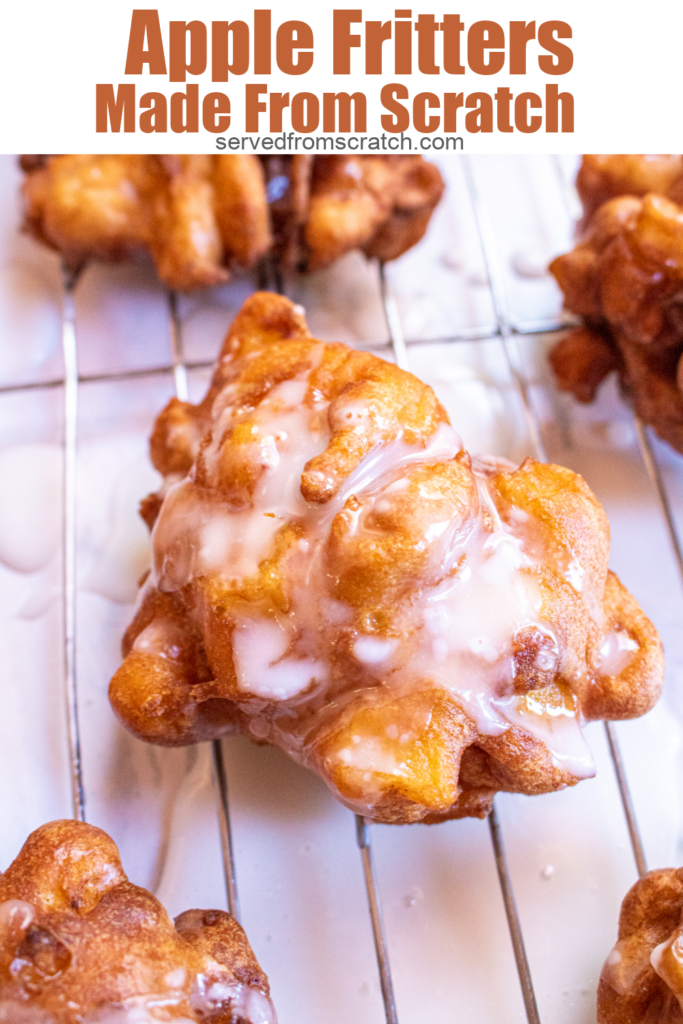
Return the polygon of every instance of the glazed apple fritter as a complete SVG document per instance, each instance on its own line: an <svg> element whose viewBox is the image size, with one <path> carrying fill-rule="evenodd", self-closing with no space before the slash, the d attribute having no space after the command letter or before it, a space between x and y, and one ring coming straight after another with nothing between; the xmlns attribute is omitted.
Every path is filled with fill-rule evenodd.
<svg viewBox="0 0 683 1024"><path fill-rule="evenodd" d="M25 225L29 232L62 254L68 265L77 270L89 259L120 260L149 252L163 281L172 288L186 290L221 284L228 279L230 266L252 267L270 253L286 271L323 269L355 247L384 261L396 258L421 239L444 188L438 169L418 156L282 156L258 158L254 155L219 154L174 156L132 155L69 155L23 158Z"/></svg>
<svg viewBox="0 0 683 1024"><path fill-rule="evenodd" d="M659 636L608 566L609 528L603 509L582 479L568 470L528 459L518 468L496 459L473 460L463 447L432 390L410 374L370 354L311 338L301 310L283 297L259 292L246 301L227 335L208 394L198 406L173 399L157 420L151 441L152 461L165 480L160 492L144 500L141 513L153 530L153 567L124 641L124 661L109 686L116 715L137 735L150 742L178 746L236 731L279 746L321 776L346 805L380 821L404 822L486 814L497 789L537 794L574 784L594 771L580 728L581 718L628 718L647 712L659 695L663 665Z"/></svg>
<svg viewBox="0 0 683 1024"><path fill-rule="evenodd" d="M618 941L606 960L601 976L598 993L598 1024L683 1024L683 869L661 869L649 872L633 886L624 899L619 920Z"/></svg>
<svg viewBox="0 0 683 1024"><path fill-rule="evenodd" d="M594 213L574 250L555 259L550 267L564 294L566 308L583 317L584 325L570 331L553 349L549 358L560 387L573 393L579 401L591 402L601 382L614 370L639 417L680 452L683 447L683 209L666 197L650 193L644 196L625 195L607 200Z"/></svg>
<svg viewBox="0 0 683 1024"><path fill-rule="evenodd" d="M189 910L172 922L157 898L127 881L115 843L100 828L74 821L57 821L42 826L30 835L16 859L0 877L0 1022L19 1024L143 1024L169 1020L182 1024L277 1024L266 977L257 962L241 927L229 914L221 911Z"/></svg>

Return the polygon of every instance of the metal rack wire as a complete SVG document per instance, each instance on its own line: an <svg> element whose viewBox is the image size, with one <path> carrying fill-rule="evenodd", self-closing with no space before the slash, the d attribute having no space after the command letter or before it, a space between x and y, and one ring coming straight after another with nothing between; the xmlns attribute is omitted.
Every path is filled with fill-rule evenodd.
<svg viewBox="0 0 683 1024"><path fill-rule="evenodd" d="M64 277L64 295L62 331L64 374L61 378L0 387L0 393L63 387L64 432L63 437L63 643L64 679L73 815L79 820L86 820L86 796L83 781L76 658L77 629L76 612L76 553L77 511L76 497L79 384L86 380L116 381L171 373L178 399L188 399L188 370L209 367L208 362L186 362L183 355L182 326L176 294L168 293L170 358L165 366L78 378L74 296L77 276L67 273ZM546 334L563 326L559 319L515 325L508 312L497 248L490 215L478 188L475 172L467 157L461 158L485 262L495 322L491 327L455 332L445 341L500 339L519 398L536 458L546 459L540 424L532 402L517 343L517 337ZM386 1020L387 1024L398 1024L398 1015L371 842L371 822L356 816L356 836L363 867ZM515 899L514 890L506 859L501 826L495 808L489 818L490 836L510 933L528 1024L541 1024ZM234 916L240 916L230 818L228 785L221 741L212 742L212 764L228 907ZM659 500L677 564L683 580L683 554L664 480L646 427L636 423L643 459ZM604 724L637 870L641 876L646 870L644 851L613 723ZM398 365L409 370L409 353L399 313L384 267L380 267L379 282L389 336L388 344ZM569 184L562 178L569 204L576 204ZM279 291L280 279L271 270L270 276Z"/></svg>

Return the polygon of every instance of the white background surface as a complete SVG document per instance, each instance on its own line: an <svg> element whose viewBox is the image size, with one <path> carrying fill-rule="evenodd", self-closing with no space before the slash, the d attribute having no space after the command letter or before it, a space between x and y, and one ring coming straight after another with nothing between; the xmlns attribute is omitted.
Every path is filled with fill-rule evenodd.
<svg viewBox="0 0 683 1024"><path fill-rule="evenodd" d="M105 694L147 552L145 531L136 515L136 501L156 483L145 452L153 417L172 394L171 375L165 371L122 382L94 381L80 385L78 666L88 818L114 835L132 880L155 890L172 914L193 906L226 905L207 747L168 751L144 745L126 734L112 718ZM282 1024L382 1024L383 1014L353 818L320 783L281 754L237 737L225 741L244 927L271 981ZM10 862L31 829L70 810L61 680L59 536L61 389L0 393L0 639L3 709L0 718L0 868ZM617 726L650 866L679 865L683 857L681 818L681 686L683 596L655 498L642 465L629 412L609 384L594 407L580 407L550 387L542 337L530 336L522 346L550 457L582 472L606 507L612 523L612 565L654 620L665 640L668 667L665 698L649 716ZM525 1019L486 823L464 820L433 827L372 827L401 1024L494 1024ZM586 732L598 764L598 777L566 792L535 798L502 795L498 805L541 1014L551 1024L593 1024L599 969L615 938L619 903L636 874L601 725L591 725ZM520 459L531 450L499 340L440 342L465 328L486 335L495 320L460 161L442 162L449 189L424 241L390 268L408 339L429 341L410 347L413 369L436 387L467 447ZM472 165L493 219L513 320L530 321L557 315L561 298L542 265L570 244L572 228L552 158L482 158ZM0 377L5 384L56 380L61 376L59 259L19 233L18 171L13 158L0 161ZM169 336L165 295L148 267L88 267L76 289L79 368L84 376L169 365ZM329 271L288 285L289 293L306 305L311 328L320 335L357 344L382 343L386 336L374 267L354 254ZM246 277L182 302L187 359L212 359L235 309L254 283ZM660 446L662 462L679 510L683 505L683 461ZM191 373L191 391L198 398L206 384L206 370Z"/></svg>
<svg viewBox="0 0 683 1024"><path fill-rule="evenodd" d="M493 94L498 86L509 86L515 95L529 90L544 95L548 81L575 94L576 106L575 134L518 133L465 135L465 149L474 153L668 152L680 148L677 112L681 101L680 40L683 29L683 8L666 0L651 0L646 6L627 0L617 6L604 0L556 0L551 4L537 0L473 0L448 8L423 0L416 0L410 7L415 18L419 13L459 12L466 25L487 18L507 27L509 20L533 21L562 20L572 25L574 68L564 76L541 74L534 57L543 51L530 42L527 76L510 75L508 64L496 75L412 75L406 81L412 98L421 91L485 91ZM140 133L95 135L95 84L131 81L124 72L133 3L123 0L94 3L90 0L30 0L5 6L0 51L0 86L2 98L2 152L167 152L172 137L172 151L205 152L214 149L215 139L210 133L154 135ZM273 26L290 19L303 19L314 29L314 61L311 71L301 77L284 75L232 77L226 88L235 112L230 134L242 133L245 82L267 81L270 91L315 92L363 89L369 97L369 133L381 132L379 96L382 84L405 80L394 75L392 65L384 76L364 76L363 50L354 50L351 77L331 75L332 5L306 0L272 0ZM157 0L166 44L169 20L245 19L251 26L254 7L209 0ZM358 5L367 20L392 20L395 6L383 0L370 0ZM146 73L138 82L138 95L150 89L170 94L185 87ZM210 71L198 79L201 95L225 85L211 86Z"/></svg>

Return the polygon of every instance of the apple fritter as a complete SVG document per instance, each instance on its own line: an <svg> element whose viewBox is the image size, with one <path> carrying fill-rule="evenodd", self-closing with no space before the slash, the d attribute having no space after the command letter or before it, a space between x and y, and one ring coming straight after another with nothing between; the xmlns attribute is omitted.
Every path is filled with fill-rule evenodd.
<svg viewBox="0 0 683 1024"><path fill-rule="evenodd" d="M621 909L617 943L607 958L602 970L598 992L598 1024L683 1024L683 869L660 869L649 872L633 886L624 899Z"/></svg>
<svg viewBox="0 0 683 1024"><path fill-rule="evenodd" d="M66 155L22 158L26 230L61 253L69 266L78 270L88 259L119 260L150 254L161 279L172 288L187 290L221 284L228 279L231 266L251 267L269 254L287 271L320 269L356 247L383 260L394 259L420 240L445 186L437 169L417 156L283 156L258 158L254 155L218 154L210 155Z"/></svg>
<svg viewBox="0 0 683 1024"><path fill-rule="evenodd" d="M304 230L304 263L310 270L327 266L350 249L356 248L383 261L394 260L423 237L433 210L443 194L443 182L436 167L423 161L420 156L384 156L349 157L333 156L317 160L313 166L308 214Z"/></svg>
<svg viewBox="0 0 683 1024"><path fill-rule="evenodd" d="M259 966L241 927L227 912L211 910L188 910L172 922L155 896L127 881L115 843L100 829L84 823L64 820L43 825L30 835L17 857L0 878L0 1021L9 1024L149 1024L160 1020L185 1024L276 1024L267 978Z"/></svg>
<svg viewBox="0 0 683 1024"><path fill-rule="evenodd" d="M26 230L60 252L69 266L78 270L88 259L119 260L150 253L161 277L170 287L186 290L219 284L228 279L227 265L253 266L269 248L271 242L262 165L255 156L60 155L48 157L29 165L23 186Z"/></svg>
<svg viewBox="0 0 683 1024"><path fill-rule="evenodd" d="M606 201L594 214L574 250L555 259L550 268L563 292L567 309L583 317L585 325L569 332L551 352L550 360L560 388L572 392L579 401L591 402L602 380L614 370L639 417L679 451L683 449L683 209L665 197L650 193L640 198L629 194Z"/></svg>
<svg viewBox="0 0 683 1024"><path fill-rule="evenodd" d="M279 747L319 774L346 805L377 820L400 823L486 813L496 790L543 794L594 774L580 726L583 719L634 717L647 711L658 698L664 665L659 635L608 567L609 527L601 506L579 475L528 459L518 468L500 460L469 457L432 390L410 374L372 355L310 337L301 309L281 296L259 292L246 301L226 337L208 393L198 407L173 399L158 419L151 441L152 462L165 478L162 489L143 503L143 514L153 528L153 565L124 641L124 661L110 683L110 699L118 717L139 737L158 744L181 745L238 731Z"/></svg>
<svg viewBox="0 0 683 1024"><path fill-rule="evenodd" d="M679 155L583 155L576 183L587 221L606 200L623 195L642 197L649 193L659 194L678 202L683 201L683 158Z"/></svg>

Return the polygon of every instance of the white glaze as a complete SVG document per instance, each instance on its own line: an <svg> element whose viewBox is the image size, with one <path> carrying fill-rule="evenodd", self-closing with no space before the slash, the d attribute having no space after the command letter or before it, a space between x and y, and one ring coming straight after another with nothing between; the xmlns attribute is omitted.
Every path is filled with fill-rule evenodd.
<svg viewBox="0 0 683 1024"><path fill-rule="evenodd" d="M266 619L241 620L237 617L232 639L234 664L240 690L266 699L286 700L304 691L313 685L326 682L328 675L327 661L296 657L296 652L289 652L294 639L294 633L286 624L284 620Z"/></svg>
<svg viewBox="0 0 683 1024"><path fill-rule="evenodd" d="M243 1019L251 1024L277 1024L277 1019L273 1005L266 995L260 990L238 983L231 984L211 979L203 975L197 975L191 998L192 1009L203 1015L207 1015L228 1004L234 1017L238 1019Z"/></svg>
<svg viewBox="0 0 683 1024"><path fill-rule="evenodd" d="M634 957L629 955L632 942L628 939L624 939L617 942L605 961L601 973L601 980L611 987L616 993L623 996L632 992L642 975L647 969L650 962L646 950L639 950L641 955Z"/></svg>
<svg viewBox="0 0 683 1024"><path fill-rule="evenodd" d="M62 461L61 452L56 446L41 444L24 444L10 447L0 451L0 478L3 482L3 497L0 501L0 561L13 570L26 573L36 571L46 566L56 552L59 544L61 519L61 481Z"/></svg>
<svg viewBox="0 0 683 1024"><path fill-rule="evenodd" d="M353 653L357 660L367 665L379 664L386 661L397 647L397 640L384 640L371 636L360 635L356 640L353 646Z"/></svg>
<svg viewBox="0 0 683 1024"><path fill-rule="evenodd" d="M655 972L659 975L676 997L683 1010L683 937L680 931L676 931L671 937L654 948L650 957L650 962ZM673 965L664 963L664 956L668 953L673 960ZM672 978L672 968L674 973Z"/></svg>
<svg viewBox="0 0 683 1024"><path fill-rule="evenodd" d="M83 1019L83 1024L159 1024L160 1020L169 1019L163 1012L163 1007L176 1007L185 1001L184 995L170 992L158 996L154 995L133 997L118 1005L105 1006L86 1015ZM174 1024L194 1024L193 1019L185 1016L171 1018ZM162 1010L161 1014L154 1013L157 1009Z"/></svg>
<svg viewBox="0 0 683 1024"><path fill-rule="evenodd" d="M528 248L518 250L511 255L511 264L515 273L521 277L531 279L538 279L542 278L548 274L548 265L550 258L546 250L538 248Z"/></svg>
<svg viewBox="0 0 683 1024"><path fill-rule="evenodd" d="M93 553L93 559L84 575L83 587L119 604L134 603L140 578L150 564L151 548L148 529L138 513L139 496L156 488L159 482L158 474L150 467L147 457L141 455L125 465L116 480L108 504L107 513L98 532L100 537Z"/></svg>
<svg viewBox="0 0 683 1024"><path fill-rule="evenodd" d="M328 502L308 504L300 492L305 464L326 449L335 428L363 433L379 414L356 399L337 400L332 409L309 384L310 369L320 361L323 346L315 346L308 367L298 377L273 387L254 409L238 405L236 385L229 382L214 400L212 430L203 443L201 459L184 480L170 484L154 532L154 581L161 590L176 590L205 575L239 589L273 553L275 540L283 524L295 525L299 535L290 535L285 578L288 609L281 612L250 599L230 608L224 628L231 630L233 662L239 690L247 698L260 699L243 709L258 716L262 701L297 703L322 695L331 677L330 627L353 628L355 611L331 594L326 557L334 517L342 513L346 539L363 539L370 510L387 514L409 485L405 472L413 467L454 460L462 445L451 425L441 424L426 444L407 444L402 436L376 445L344 480ZM492 477L516 468L504 458L476 457L472 469L477 494L468 512L430 521L417 548L427 552L414 589L391 611L402 623L400 636L358 632L349 637L349 651L370 681L379 681L401 693L428 688L447 690L484 735L497 736L517 725L548 745L554 765L579 779L594 775L594 766L584 741L574 702L555 709L515 694L515 636L528 627L548 638L549 644L537 652L536 670L562 673L565 650L544 616L537 574L546 554L527 547L530 512L513 507L504 522L499 512ZM340 760L364 771L400 773L402 766L365 737L351 753L340 754ZM275 717L266 730L251 730L260 737L268 736L305 761L304 733ZM597 618L600 612L583 566L576 559L558 568ZM444 496L436 483L422 479L417 486L422 507ZM160 639L146 629L135 648L152 650ZM230 440L231 430L239 431L237 445Z"/></svg>
<svg viewBox="0 0 683 1024"><path fill-rule="evenodd" d="M638 644L625 630L611 631L606 637L600 650L599 665L599 671L602 676L617 676L629 665L638 649Z"/></svg>
<svg viewBox="0 0 683 1024"><path fill-rule="evenodd" d="M136 638L133 645L133 649L139 652L171 659L176 659L180 654L180 648L176 645L169 641L169 621L161 616L153 620Z"/></svg>
<svg viewBox="0 0 683 1024"><path fill-rule="evenodd" d="M19 943L23 935L35 917L35 908L29 903L19 899L11 899L0 903L0 947Z"/></svg>
<svg viewBox="0 0 683 1024"><path fill-rule="evenodd" d="M583 734L579 718L575 711L563 705L557 707L542 705L536 700L532 691L526 698L512 697L496 700L496 706L512 725L518 726L547 745L551 753L553 762L556 767L566 770L575 777L582 779L595 777L595 764Z"/></svg>

